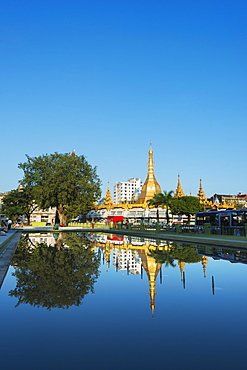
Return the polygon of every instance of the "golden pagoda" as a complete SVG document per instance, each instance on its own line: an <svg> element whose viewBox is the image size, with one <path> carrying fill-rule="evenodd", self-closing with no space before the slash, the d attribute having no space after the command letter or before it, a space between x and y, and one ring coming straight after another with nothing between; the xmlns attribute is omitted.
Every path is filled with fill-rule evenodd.
<svg viewBox="0 0 247 370"><path fill-rule="evenodd" d="M113 204L111 195L109 181L108 184L108 188L106 194L105 200L104 201L104 205L106 205L108 209L109 208L110 209Z"/></svg>
<svg viewBox="0 0 247 370"><path fill-rule="evenodd" d="M137 201L138 204L145 204L149 199L153 198L154 194L157 193L161 193L162 191L160 186L155 177L154 173L154 169L153 152L151 142L150 144L150 148L148 153L149 157L148 162L148 172L146 180L143 185L142 190L140 196Z"/></svg>
<svg viewBox="0 0 247 370"><path fill-rule="evenodd" d="M175 194L174 193L174 198L182 197L185 196L185 192L184 194L182 187L181 186L180 179L180 175L178 175L178 182Z"/></svg>
<svg viewBox="0 0 247 370"><path fill-rule="evenodd" d="M200 179L200 183L199 190L197 195L201 203L205 202L207 200L204 190L203 192L202 183L202 179Z"/></svg>

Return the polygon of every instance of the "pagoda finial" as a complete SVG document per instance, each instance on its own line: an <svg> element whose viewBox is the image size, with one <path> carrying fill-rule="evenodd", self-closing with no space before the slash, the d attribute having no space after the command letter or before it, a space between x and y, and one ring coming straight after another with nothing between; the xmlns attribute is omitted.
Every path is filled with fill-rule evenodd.
<svg viewBox="0 0 247 370"><path fill-rule="evenodd" d="M199 191L198 192L197 196L198 196L200 201L205 201L207 199L204 190L203 192L202 183L202 179L200 179Z"/></svg>
<svg viewBox="0 0 247 370"><path fill-rule="evenodd" d="M178 181L176 191L174 195L174 198L182 197L186 195L185 194L181 186L180 180L180 176L178 173Z"/></svg>

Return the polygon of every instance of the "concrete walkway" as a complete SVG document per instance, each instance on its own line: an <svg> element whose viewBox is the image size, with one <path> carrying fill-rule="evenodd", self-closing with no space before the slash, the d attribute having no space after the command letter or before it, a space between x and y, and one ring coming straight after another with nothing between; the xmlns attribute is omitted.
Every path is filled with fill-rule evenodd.
<svg viewBox="0 0 247 370"><path fill-rule="evenodd" d="M21 232L17 232L19 231L13 229L9 231L6 235L2 236L1 234L0 239L0 289L1 287L8 270L10 264L18 243L21 236Z"/></svg>

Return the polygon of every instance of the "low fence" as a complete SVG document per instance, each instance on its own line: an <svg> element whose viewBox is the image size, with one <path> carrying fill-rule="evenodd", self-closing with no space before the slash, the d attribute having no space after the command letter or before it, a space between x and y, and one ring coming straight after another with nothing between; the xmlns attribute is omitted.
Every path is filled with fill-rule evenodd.
<svg viewBox="0 0 247 370"><path fill-rule="evenodd" d="M88 222L86 223L80 223L72 222L67 224L68 227L76 227L88 229L95 228L108 229L113 227L113 223L99 223L101 222L95 223Z"/></svg>
<svg viewBox="0 0 247 370"><path fill-rule="evenodd" d="M164 225L157 223L154 225L150 225L142 223L138 224L128 224L128 226L124 226L119 223L116 227L121 230L128 229L130 230L149 231L169 233L187 233L185 234L191 233L195 234L216 235L242 236L245 237L247 236L247 223L245 226L221 227L215 227L208 224L200 225L178 224L171 226Z"/></svg>
<svg viewBox="0 0 247 370"><path fill-rule="evenodd" d="M165 225L158 223L150 225L151 224L140 223L130 224L126 225L121 222L113 223L114 222L106 223L102 223L98 222L94 223L77 223L73 222L68 224L69 227L77 227L87 229L95 228L104 229L109 229L116 228L119 230L123 230L149 231L165 233L191 233L195 234L216 235L240 236L247 237L247 224L244 226L222 227L216 227L209 224L200 225L180 224L176 224L171 226Z"/></svg>

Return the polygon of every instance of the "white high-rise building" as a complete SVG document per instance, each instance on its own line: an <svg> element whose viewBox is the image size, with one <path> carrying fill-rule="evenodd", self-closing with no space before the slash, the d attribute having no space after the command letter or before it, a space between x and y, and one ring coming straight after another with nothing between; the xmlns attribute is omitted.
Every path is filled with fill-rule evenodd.
<svg viewBox="0 0 247 370"><path fill-rule="evenodd" d="M142 187L142 183L140 178L132 178L125 182L120 182L114 185L114 204L116 204L123 203L127 201L131 202L132 200L136 200L140 194Z"/></svg>

